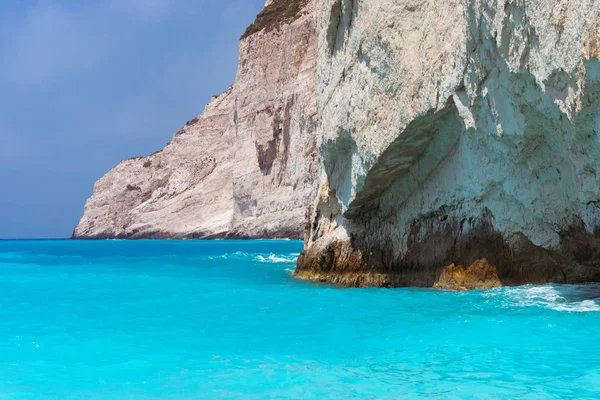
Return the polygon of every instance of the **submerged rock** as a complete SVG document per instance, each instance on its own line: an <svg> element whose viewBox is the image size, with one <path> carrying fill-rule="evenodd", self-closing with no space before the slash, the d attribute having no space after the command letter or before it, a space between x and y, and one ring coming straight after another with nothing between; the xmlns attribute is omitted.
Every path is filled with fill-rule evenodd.
<svg viewBox="0 0 600 400"><path fill-rule="evenodd" d="M325 189L314 201L307 226L307 247L298 264L298 275L318 277L355 286L354 281L340 278L352 274L377 277L393 286L433 286L446 266L458 260L465 266L485 257L495 268L503 285L552 282L568 283L600 281L600 23L600 3L562 0L504 1L322 0L317 2L319 59L318 66L319 139L322 164L320 186ZM331 252L329 236L347 248ZM346 254L360 254L360 262L347 263Z"/></svg>
<svg viewBox="0 0 600 400"><path fill-rule="evenodd" d="M484 290L500 287L502 286L495 267L489 264L486 259L481 259L472 264L466 271L463 266L459 266L452 264L444 269L438 281L434 284L434 288L450 290L456 290L461 291L465 290L486 289Z"/></svg>
<svg viewBox="0 0 600 400"><path fill-rule="evenodd" d="M302 239L306 210L317 192L315 182L318 177L316 78L317 53L314 3L308 0L269 0L253 25L244 33L239 46L239 64L235 83L225 93L214 97L199 117L188 122L162 150L148 157L140 157L123 161L96 183L92 197L87 201L84 214L73 234L74 238L295 238Z"/></svg>

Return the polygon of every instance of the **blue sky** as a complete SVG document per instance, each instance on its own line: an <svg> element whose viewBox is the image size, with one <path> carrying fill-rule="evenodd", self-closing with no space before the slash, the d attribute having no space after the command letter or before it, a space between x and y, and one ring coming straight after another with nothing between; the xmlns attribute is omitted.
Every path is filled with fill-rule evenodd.
<svg viewBox="0 0 600 400"><path fill-rule="evenodd" d="M94 182L122 159L151 153L161 148L184 123L198 115L212 96L226 90L234 79L237 66L237 47L239 37L263 6L264 0L2 0L0 9L0 238L52 238L69 237L82 214L85 201L91 194Z"/></svg>

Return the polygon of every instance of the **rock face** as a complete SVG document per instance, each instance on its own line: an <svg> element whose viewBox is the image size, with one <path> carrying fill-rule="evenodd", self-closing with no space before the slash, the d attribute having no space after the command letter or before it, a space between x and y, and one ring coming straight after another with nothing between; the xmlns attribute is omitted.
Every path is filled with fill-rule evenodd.
<svg viewBox="0 0 600 400"><path fill-rule="evenodd" d="M87 202L84 215L74 232L76 238L302 238L304 233L306 209L315 196L318 173L318 156L316 146L317 112L316 79L317 55L314 4L308 0L270 0L243 36L239 48L239 66L235 82L229 90L213 99L200 116L187 123L164 149L152 155L123 161L96 183L93 196Z"/></svg>
<svg viewBox="0 0 600 400"><path fill-rule="evenodd" d="M491 262L503 284L600 281L600 4L592 1L553 0L443 0L320 0L317 5L319 62L318 67L319 148L322 161L320 191L311 208L306 249L298 263L297 276L307 279L334 281L351 286L433 286L447 264L468 265L483 257Z"/></svg>
<svg viewBox="0 0 600 400"><path fill-rule="evenodd" d="M467 269L465 270L463 266L459 266L452 264L444 269L438 281L434 284L434 288L459 291L480 289L485 290L500 287L502 286L495 267L490 265L485 258L477 261Z"/></svg>

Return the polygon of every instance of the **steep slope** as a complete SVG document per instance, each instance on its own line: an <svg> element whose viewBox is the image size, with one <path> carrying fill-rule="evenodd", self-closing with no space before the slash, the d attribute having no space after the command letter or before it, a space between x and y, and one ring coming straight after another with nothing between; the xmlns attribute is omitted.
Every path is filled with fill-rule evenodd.
<svg viewBox="0 0 600 400"><path fill-rule="evenodd" d="M320 153L322 160L321 191L312 208L307 248L298 261L297 276L308 279L333 281L352 286L432 286L447 264L468 265L483 257L496 267L502 284L599 281L600 277L600 93L600 5L592 1L508 0L455 1L451 0L320 0L317 7L319 60L318 83Z"/></svg>
<svg viewBox="0 0 600 400"><path fill-rule="evenodd" d="M152 155L123 161L96 183L93 196L86 203L84 215L72 235L76 238L301 238L304 231L306 207L314 199L318 164L316 148L317 111L316 104L316 68L317 58L314 4L307 0L275 0L269 2L243 36L239 48L239 65L235 83L228 91L214 98L199 117L187 123L164 149Z"/></svg>

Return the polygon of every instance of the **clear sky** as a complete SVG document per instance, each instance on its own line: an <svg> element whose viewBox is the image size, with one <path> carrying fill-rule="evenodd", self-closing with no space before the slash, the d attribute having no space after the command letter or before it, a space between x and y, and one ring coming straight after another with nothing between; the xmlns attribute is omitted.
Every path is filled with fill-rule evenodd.
<svg viewBox="0 0 600 400"><path fill-rule="evenodd" d="M92 193L94 182L122 159L151 153L162 148L185 122L199 115L210 97L227 89L234 79L237 66L237 47L239 37L261 9L265 0L0 0L0 238L52 238L69 237L82 214L85 201Z"/></svg>

